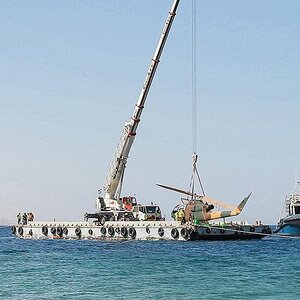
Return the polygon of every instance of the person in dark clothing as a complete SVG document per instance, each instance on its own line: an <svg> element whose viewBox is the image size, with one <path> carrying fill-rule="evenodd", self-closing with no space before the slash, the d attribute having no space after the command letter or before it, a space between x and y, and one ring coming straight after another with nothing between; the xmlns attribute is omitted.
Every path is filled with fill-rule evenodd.
<svg viewBox="0 0 300 300"><path fill-rule="evenodd" d="M22 217L20 213L18 213L17 218L18 224L22 223L21 222Z"/></svg>
<svg viewBox="0 0 300 300"><path fill-rule="evenodd" d="M27 215L25 212L22 217L23 223L23 225L26 225L27 223Z"/></svg>

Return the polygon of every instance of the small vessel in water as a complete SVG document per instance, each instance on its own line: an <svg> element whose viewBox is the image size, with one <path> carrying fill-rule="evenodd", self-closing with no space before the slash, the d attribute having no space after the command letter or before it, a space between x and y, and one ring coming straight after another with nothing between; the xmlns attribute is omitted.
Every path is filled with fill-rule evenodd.
<svg viewBox="0 0 300 300"><path fill-rule="evenodd" d="M278 235L296 236L300 236L300 193L296 192L291 194L290 194L285 197L284 205L286 210L286 216L282 218L281 218L273 232Z"/></svg>
<svg viewBox="0 0 300 300"><path fill-rule="evenodd" d="M147 96L169 33L179 4L179 0L175 0L169 13L145 79L141 92L130 121L125 124L116 152L108 173L103 189L96 201L96 212L84 214L84 222L64 221L60 222L54 221L29 221L12 227L12 233L21 238L68 239L124 240L128 239L151 240L158 240L162 239L169 240L236 239L258 239L264 237L270 230L270 226L259 224L254 225L225 223L220 225L207 223L211 220L238 215L242 210L250 195L243 200L238 206L229 211L214 211L213 203L222 206L220 202L207 197L197 195L192 193L192 199L185 203L183 209L179 208L173 215L184 212L184 218L174 217L172 221L165 221L158 205L152 203L148 205L142 205L137 202L135 197L129 196L121 197L123 180L128 157L135 138Z"/></svg>

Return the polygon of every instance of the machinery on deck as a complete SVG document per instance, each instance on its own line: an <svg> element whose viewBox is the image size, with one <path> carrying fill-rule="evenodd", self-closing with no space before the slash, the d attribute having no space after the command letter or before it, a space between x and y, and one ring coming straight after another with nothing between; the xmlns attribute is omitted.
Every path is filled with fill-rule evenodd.
<svg viewBox="0 0 300 300"><path fill-rule="evenodd" d="M12 226L12 233L21 238L33 239L37 238L48 239L86 239L109 240L125 240L129 239L146 240L224 240L247 239L260 239L271 232L270 226L260 224L252 225L241 223L232 223L212 224L207 221L215 219L238 215L242 210L250 195L243 200L236 208L206 197L203 190L203 196L195 193L193 188L188 192L172 187L160 185L161 187L181 193L191 197L175 208L172 213L173 221L164 220L159 206L153 203L146 205L139 204L135 196L125 196L121 195L125 170L130 151L136 135L138 126L148 93L153 79L166 41L175 16L179 0L173 0L173 4L163 28L160 38L149 68L131 119L125 125L112 162L104 184L103 193L99 193L96 203L96 211L92 213L85 213L85 222L65 221L28 221ZM215 205L231 209L228 211L213 211ZM196 155L194 161L194 173L199 177L196 167ZM94 218L93 223L87 221Z"/></svg>
<svg viewBox="0 0 300 300"><path fill-rule="evenodd" d="M121 197L121 193L125 169L130 150L136 135L138 126L148 93L149 91L165 44L174 19L179 2L179 0L174 0L173 4L163 28L158 44L146 75L146 77L132 116L129 122L125 124L121 137L118 144L117 149L106 178L103 190L105 195L100 194L96 201L96 213L85 213L85 219L93 218L97 220L102 224L107 220L119 220L123 218L130 220L137 220L141 214L144 214L142 219L147 219L147 206L145 206L143 210L141 206L136 212L133 208L138 205L134 197L127 197L127 200L134 200L130 205L126 205ZM159 214L156 212L156 218L159 218Z"/></svg>

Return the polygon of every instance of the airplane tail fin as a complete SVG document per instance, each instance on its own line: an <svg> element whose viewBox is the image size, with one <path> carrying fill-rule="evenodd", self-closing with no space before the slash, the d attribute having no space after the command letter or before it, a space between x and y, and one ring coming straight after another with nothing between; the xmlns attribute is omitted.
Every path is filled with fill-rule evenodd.
<svg viewBox="0 0 300 300"><path fill-rule="evenodd" d="M237 213L237 215L241 213L246 204L248 200L252 194L252 191L248 196L244 198L241 202L233 211L236 215Z"/></svg>

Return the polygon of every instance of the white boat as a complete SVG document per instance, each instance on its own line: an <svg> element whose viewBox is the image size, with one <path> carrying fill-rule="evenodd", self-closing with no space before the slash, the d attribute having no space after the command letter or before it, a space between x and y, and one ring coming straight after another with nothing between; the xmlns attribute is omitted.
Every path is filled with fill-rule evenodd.
<svg viewBox="0 0 300 300"><path fill-rule="evenodd" d="M286 215L282 218L279 221L275 229L274 228L274 233L278 235L296 236L300 236L300 193L296 192L286 196L285 199L284 204L286 208Z"/></svg>

